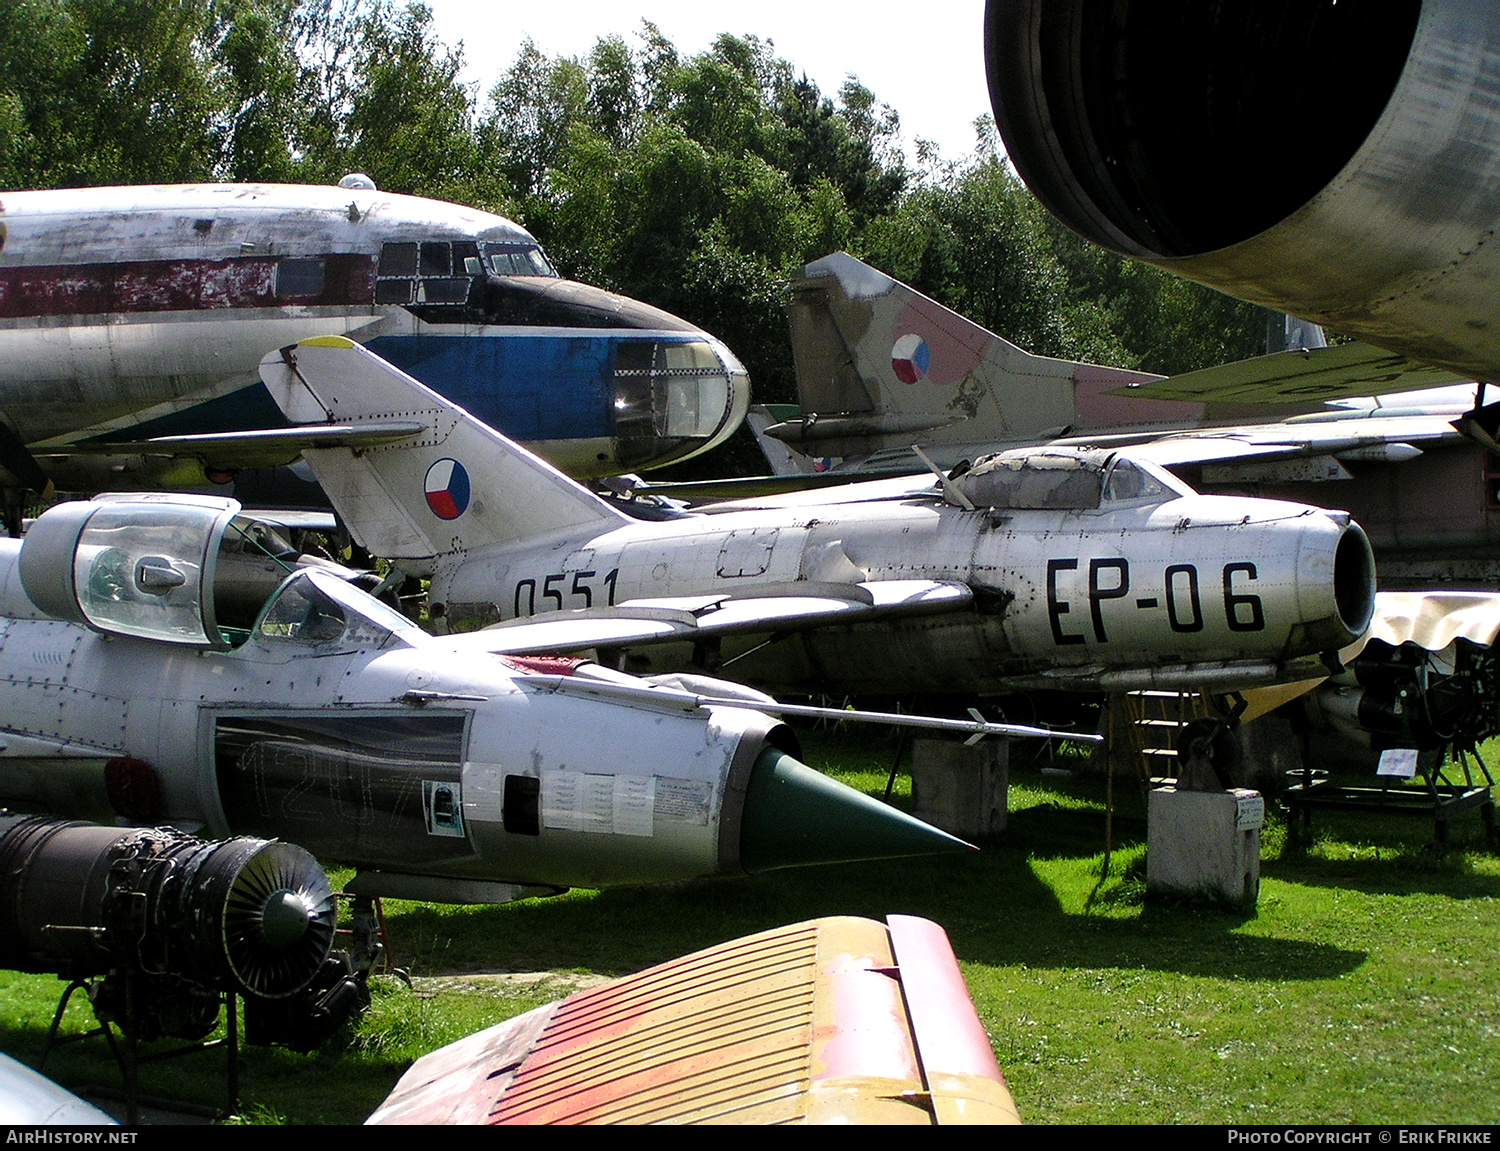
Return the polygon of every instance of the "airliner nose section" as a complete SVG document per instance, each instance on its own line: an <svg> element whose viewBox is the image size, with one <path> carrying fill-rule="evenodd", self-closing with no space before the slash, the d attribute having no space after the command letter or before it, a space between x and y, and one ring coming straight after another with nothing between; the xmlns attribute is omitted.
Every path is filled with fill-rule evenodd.
<svg viewBox="0 0 1500 1151"><path fill-rule="evenodd" d="M578 479L663 466L703 453L726 440L744 419L749 405L749 378L742 364L721 342L689 322L649 304L582 283L537 275L492 275L473 281L464 304L413 304L408 309L419 322L413 334L382 334L366 344L371 350Z"/></svg>
<svg viewBox="0 0 1500 1151"><path fill-rule="evenodd" d="M631 298L580 282L532 276L491 276L482 287L484 322L489 324L586 328L616 328L704 334L696 326L664 310Z"/></svg>

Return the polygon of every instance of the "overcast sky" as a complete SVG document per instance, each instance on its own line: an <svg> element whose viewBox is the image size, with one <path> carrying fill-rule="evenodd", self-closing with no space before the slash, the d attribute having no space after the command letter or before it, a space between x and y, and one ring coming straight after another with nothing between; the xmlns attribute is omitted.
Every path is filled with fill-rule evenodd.
<svg viewBox="0 0 1500 1151"><path fill-rule="evenodd" d="M584 56L599 36L616 33L636 49L641 19L651 19L684 55L700 52L720 33L751 34L773 41L776 53L808 75L826 95L833 96L850 73L899 113L907 152L917 137L937 142L945 159L957 160L974 150L973 120L989 112L981 37L984 0L939 0L911 7L830 0L735 0L714 4L685 0L565 0L520 4L475 0L424 0L433 11L438 35L450 46L462 42L470 81L479 82L481 99L513 59L528 35L546 56Z"/></svg>

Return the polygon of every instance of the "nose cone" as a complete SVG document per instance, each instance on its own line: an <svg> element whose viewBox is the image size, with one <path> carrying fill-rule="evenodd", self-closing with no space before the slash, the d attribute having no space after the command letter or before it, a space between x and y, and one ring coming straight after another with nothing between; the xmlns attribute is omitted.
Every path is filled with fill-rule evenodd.
<svg viewBox="0 0 1500 1151"><path fill-rule="evenodd" d="M610 458L600 457L594 466L562 460L543 450L550 460L577 476L654 468L688 459L722 444L744 421L750 402L749 378L743 365L721 342L694 325L660 308L579 282L536 276L491 276L483 286L483 322L493 325L580 330L580 338L601 339L613 349L607 357L612 378L606 385L611 398L609 437L614 441ZM570 379L578 370L576 349L561 365ZM556 437L541 433L517 437L534 442ZM534 372L528 383L533 388L539 385Z"/></svg>
<svg viewBox="0 0 1500 1151"><path fill-rule="evenodd" d="M757 759L748 784L741 834L741 864L747 872L756 873L776 868L957 851L974 850L971 845L811 769L790 756L768 746Z"/></svg>

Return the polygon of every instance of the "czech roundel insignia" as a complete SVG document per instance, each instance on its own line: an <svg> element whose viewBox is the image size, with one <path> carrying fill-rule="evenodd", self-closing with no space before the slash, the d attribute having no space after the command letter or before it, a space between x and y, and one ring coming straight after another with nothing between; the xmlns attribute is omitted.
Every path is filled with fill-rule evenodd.
<svg viewBox="0 0 1500 1151"><path fill-rule="evenodd" d="M891 353L893 369L898 379L907 384L914 384L926 376L931 366L931 353L929 347L920 336L913 334L905 334L894 343Z"/></svg>
<svg viewBox="0 0 1500 1151"><path fill-rule="evenodd" d="M426 474L424 487L427 503L435 515L444 520L453 520L462 515L469 505L471 496L470 479L466 469L456 459L444 458L432 464Z"/></svg>

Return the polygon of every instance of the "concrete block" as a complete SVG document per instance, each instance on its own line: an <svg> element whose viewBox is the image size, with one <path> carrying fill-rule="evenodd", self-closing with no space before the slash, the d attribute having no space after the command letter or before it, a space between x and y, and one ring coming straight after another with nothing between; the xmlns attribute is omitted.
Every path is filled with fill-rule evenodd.
<svg viewBox="0 0 1500 1151"><path fill-rule="evenodd" d="M1007 821L1009 739L988 737L972 747L953 739L919 738L914 740L912 764L914 815L963 839L1003 832Z"/></svg>
<svg viewBox="0 0 1500 1151"><path fill-rule="evenodd" d="M1151 790L1148 801L1147 893L1175 897L1199 898L1251 908L1258 900L1260 833L1264 820L1264 800L1260 793L1247 789L1213 792L1188 792L1169 787Z"/></svg>

